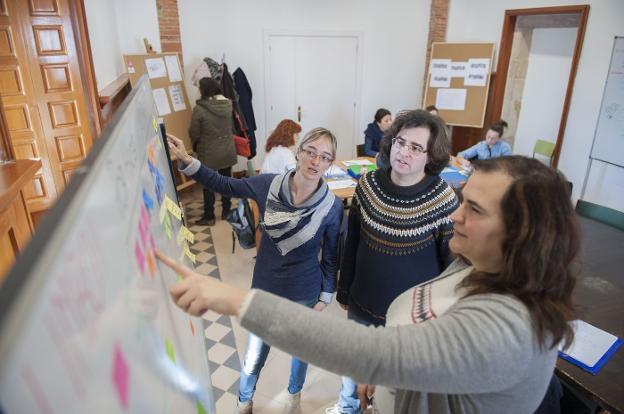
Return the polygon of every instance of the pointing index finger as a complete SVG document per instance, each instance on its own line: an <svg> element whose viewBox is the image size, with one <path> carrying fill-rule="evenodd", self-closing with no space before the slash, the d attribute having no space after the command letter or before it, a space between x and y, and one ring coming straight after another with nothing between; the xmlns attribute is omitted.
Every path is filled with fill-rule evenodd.
<svg viewBox="0 0 624 414"><path fill-rule="evenodd" d="M173 259L156 249L155 254L156 258L170 268L184 279L192 274L192 270L177 261Z"/></svg>

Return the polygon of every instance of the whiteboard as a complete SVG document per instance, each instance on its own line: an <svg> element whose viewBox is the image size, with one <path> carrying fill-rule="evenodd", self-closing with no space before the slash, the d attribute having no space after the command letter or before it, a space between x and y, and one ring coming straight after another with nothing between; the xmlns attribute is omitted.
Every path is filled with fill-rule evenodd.
<svg viewBox="0 0 624 414"><path fill-rule="evenodd" d="M609 70L604 91L591 154L591 158L607 162L624 168L624 37L615 37Z"/></svg>
<svg viewBox="0 0 624 414"><path fill-rule="evenodd" d="M0 291L0 413L215 413L215 408L203 335L203 320L189 317L172 304L166 288L178 281L173 272L151 259L153 246L175 257L183 256L186 241L176 238L183 224L167 209L161 210L167 199L178 202L157 120L156 110L149 84L143 79L137 85L110 125L98 139L84 164L76 171L65 192L40 226L28 248L20 257Z"/></svg>

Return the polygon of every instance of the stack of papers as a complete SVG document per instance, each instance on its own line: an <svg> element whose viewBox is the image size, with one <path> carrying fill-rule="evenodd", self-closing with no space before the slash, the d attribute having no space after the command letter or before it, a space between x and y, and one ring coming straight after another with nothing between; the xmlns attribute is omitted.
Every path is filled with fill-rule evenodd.
<svg viewBox="0 0 624 414"><path fill-rule="evenodd" d="M347 178L348 176L347 172L335 165L331 165L326 171L324 174L325 179L326 178L341 179Z"/></svg>
<svg viewBox="0 0 624 414"><path fill-rule="evenodd" d="M367 159L357 159L355 160L348 160L342 161L343 164L348 167L354 165L374 165L372 162Z"/></svg>
<svg viewBox="0 0 624 414"><path fill-rule="evenodd" d="M357 183L353 180L349 178L349 179L338 180L332 181L328 181L327 184L330 190L334 190L341 189L356 187Z"/></svg>
<svg viewBox="0 0 624 414"><path fill-rule="evenodd" d="M559 349L559 356L569 362L578 366L594 375L601 369L622 344L623 340L615 336L592 325L580 320L575 320L572 324L575 334L574 341L570 347L565 350Z"/></svg>

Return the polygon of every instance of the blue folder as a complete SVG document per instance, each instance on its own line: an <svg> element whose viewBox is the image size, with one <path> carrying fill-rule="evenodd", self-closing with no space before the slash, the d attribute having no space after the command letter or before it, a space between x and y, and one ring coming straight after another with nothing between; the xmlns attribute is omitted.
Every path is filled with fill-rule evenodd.
<svg viewBox="0 0 624 414"><path fill-rule="evenodd" d="M600 370L612 356L616 353L619 348L624 342L623 338L618 338L599 360L596 363L593 367L588 366L559 350L559 357L575 365L592 374L592 375L596 375Z"/></svg>

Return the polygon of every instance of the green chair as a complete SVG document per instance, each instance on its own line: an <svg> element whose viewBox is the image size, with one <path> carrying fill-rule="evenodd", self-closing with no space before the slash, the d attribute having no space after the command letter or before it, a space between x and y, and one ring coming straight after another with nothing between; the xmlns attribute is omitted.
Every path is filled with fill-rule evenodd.
<svg viewBox="0 0 624 414"><path fill-rule="evenodd" d="M555 143L547 141L541 140L536 140L533 150L533 158L535 158L535 153L546 157L549 159L549 166L552 166L552 157L555 147Z"/></svg>

